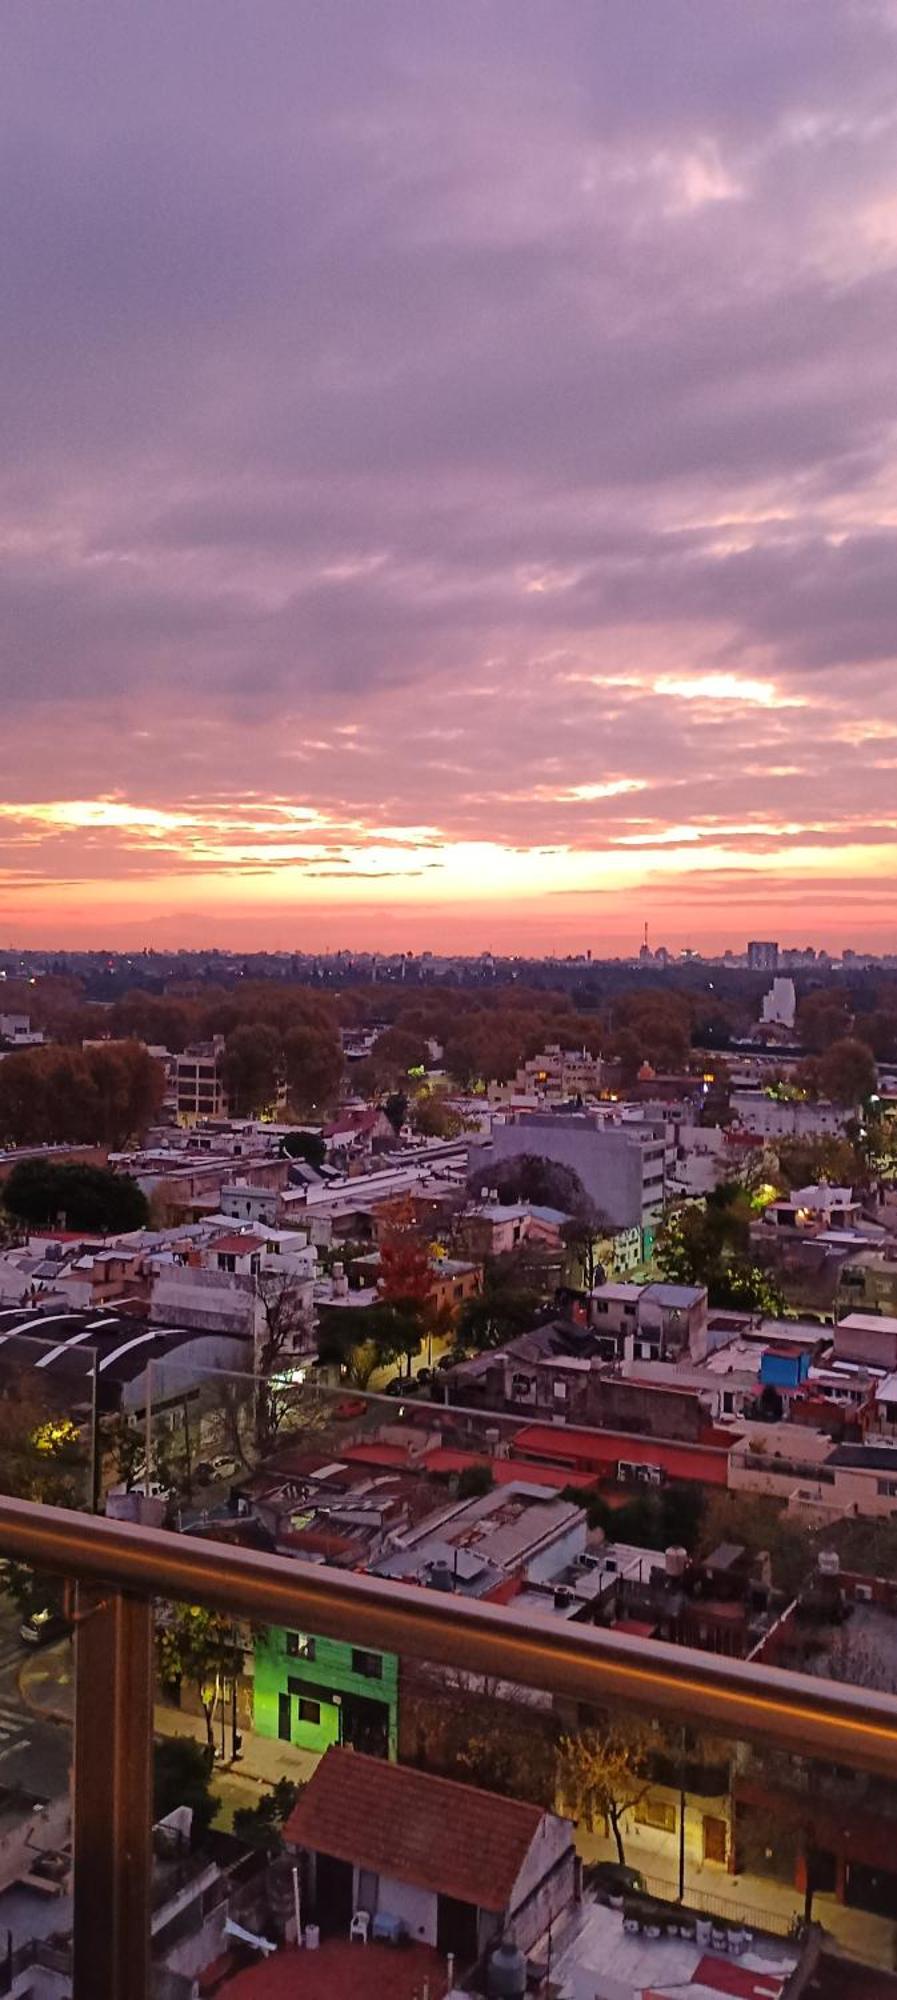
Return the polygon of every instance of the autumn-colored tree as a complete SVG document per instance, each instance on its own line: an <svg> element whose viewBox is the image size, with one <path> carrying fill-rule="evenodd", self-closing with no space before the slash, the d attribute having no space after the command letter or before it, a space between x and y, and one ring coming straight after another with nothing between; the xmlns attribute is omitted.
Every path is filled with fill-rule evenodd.
<svg viewBox="0 0 897 2000"><path fill-rule="evenodd" d="M579 1734L562 1738L559 1747L558 1791L567 1811L592 1831L605 1824L614 1838L620 1865L626 1864L623 1834L625 1819L650 1791L649 1763L656 1744L649 1726L640 1719L619 1717L608 1721L603 1728L582 1730Z"/></svg>
<svg viewBox="0 0 897 2000"><path fill-rule="evenodd" d="M383 1212L379 1244L380 1262L378 1288L382 1302L399 1307L420 1310L432 1291L433 1273L429 1247L419 1228L412 1206L404 1202L394 1202Z"/></svg>
<svg viewBox="0 0 897 2000"><path fill-rule="evenodd" d="M858 1106L871 1096L876 1088L877 1074L875 1061L866 1043L851 1037L846 1037L831 1044L820 1059L819 1071L822 1093L835 1103L844 1106Z"/></svg>
<svg viewBox="0 0 897 2000"><path fill-rule="evenodd" d="M345 1064L340 1038L335 1029L302 1024L290 1029L285 1038L283 1048L287 1093L290 1105L297 1116L319 1117L337 1098L344 1076Z"/></svg>
<svg viewBox="0 0 897 2000"><path fill-rule="evenodd" d="M239 1116L256 1116L271 1108L276 1101L280 1080L282 1060L281 1043L276 1031L263 1023L237 1025L227 1038L221 1062L222 1079L232 1110Z"/></svg>

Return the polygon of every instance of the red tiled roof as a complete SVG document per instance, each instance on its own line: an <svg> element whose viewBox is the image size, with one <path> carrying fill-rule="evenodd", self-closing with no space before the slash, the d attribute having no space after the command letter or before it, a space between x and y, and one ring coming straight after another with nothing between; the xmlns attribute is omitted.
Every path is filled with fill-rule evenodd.
<svg viewBox="0 0 897 2000"><path fill-rule="evenodd" d="M543 1817L541 1808L346 1749L331 1747L317 1767L285 1827L286 1838L294 1844L341 1859L435 1893L441 1893L492 1912L504 1912Z"/></svg>
<svg viewBox="0 0 897 2000"><path fill-rule="evenodd" d="M584 1466L597 1473L615 1466L621 1459L631 1463L659 1465L670 1477L722 1486L727 1484L728 1450L674 1443L670 1441L636 1437L626 1434L569 1427L532 1424L518 1431L513 1440L515 1449L579 1471Z"/></svg>

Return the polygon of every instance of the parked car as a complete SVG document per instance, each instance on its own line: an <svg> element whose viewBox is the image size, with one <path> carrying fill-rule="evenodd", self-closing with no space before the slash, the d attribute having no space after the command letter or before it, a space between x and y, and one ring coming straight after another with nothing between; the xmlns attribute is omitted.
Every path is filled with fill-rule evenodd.
<svg viewBox="0 0 897 2000"><path fill-rule="evenodd" d="M357 1421L365 1415L368 1406L365 1400L360 1398L343 1398L335 1406L333 1413L334 1417L342 1421Z"/></svg>
<svg viewBox="0 0 897 2000"><path fill-rule="evenodd" d="M40 1647L54 1642L70 1635L72 1625L63 1613L47 1606L34 1609L21 1623L19 1635L23 1643L32 1647Z"/></svg>
<svg viewBox="0 0 897 2000"><path fill-rule="evenodd" d="M416 1371L414 1379L418 1384L427 1384L432 1382L434 1372L431 1367L425 1365Z"/></svg>
<svg viewBox="0 0 897 2000"><path fill-rule="evenodd" d="M230 1480L235 1478L239 1475L240 1467L237 1461L232 1455L222 1454L214 1458L211 1462L211 1470L215 1480Z"/></svg>
<svg viewBox="0 0 897 2000"><path fill-rule="evenodd" d="M644 1890L644 1877L638 1869L620 1863L605 1861L586 1868L584 1878L587 1886L594 1890L597 1900L604 1903L619 1905L625 1896L637 1894Z"/></svg>
<svg viewBox="0 0 897 2000"><path fill-rule="evenodd" d="M383 1392L386 1396L399 1397L409 1394L409 1385L406 1379L401 1377L392 1377L385 1385Z"/></svg>

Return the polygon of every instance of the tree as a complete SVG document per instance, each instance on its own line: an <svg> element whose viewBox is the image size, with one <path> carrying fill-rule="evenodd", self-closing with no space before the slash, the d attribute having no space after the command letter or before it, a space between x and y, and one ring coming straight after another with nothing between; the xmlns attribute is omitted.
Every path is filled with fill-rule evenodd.
<svg viewBox="0 0 897 2000"><path fill-rule="evenodd" d="M543 1303L543 1294L533 1283L519 1256L510 1252L485 1260L482 1290L465 1300L458 1314L456 1336L459 1345L480 1350L499 1346L514 1336L530 1329L537 1320Z"/></svg>
<svg viewBox="0 0 897 2000"><path fill-rule="evenodd" d="M620 1717L608 1722L602 1729L587 1729L575 1736L562 1738L559 1747L559 1792L570 1813L592 1831L603 1822L613 1834L620 1864L626 1864L622 1830L627 1816L651 1789L647 1772L654 1743L648 1726L639 1720Z"/></svg>
<svg viewBox="0 0 897 2000"><path fill-rule="evenodd" d="M165 1084L163 1067L137 1043L119 1042L84 1050L56 1045L14 1052L0 1063L0 1141L16 1146L40 1144L102 1144L118 1149L130 1138L139 1137L160 1110Z"/></svg>
<svg viewBox="0 0 897 2000"><path fill-rule="evenodd" d="M831 1136L816 1138L794 1138L782 1142L778 1149L778 1167L781 1180L788 1193L798 1188L826 1183L837 1186L855 1186L863 1171L863 1166L856 1149L848 1139Z"/></svg>
<svg viewBox="0 0 897 2000"><path fill-rule="evenodd" d="M598 1225L597 1211L579 1175L571 1168L544 1155L522 1153L478 1168L468 1178L468 1187L472 1195L479 1195L485 1183L494 1188L502 1202L527 1202L540 1206L552 1207L572 1217Z"/></svg>
<svg viewBox="0 0 897 2000"><path fill-rule="evenodd" d="M415 1072L422 1074L430 1057L427 1037L398 1026L392 1026L379 1035L372 1051L365 1061L365 1070L375 1089L392 1091L403 1090L410 1075Z"/></svg>
<svg viewBox="0 0 897 2000"><path fill-rule="evenodd" d="M414 1099L411 1109L411 1120L414 1130L422 1137L446 1140L456 1138L463 1128L461 1118L456 1110L445 1102L444 1093L421 1093Z"/></svg>
<svg viewBox="0 0 897 2000"><path fill-rule="evenodd" d="M222 1080L232 1110L236 1116L258 1116L271 1108L277 1100L281 1076L281 1046L279 1037L274 1029L261 1022L253 1025L243 1024L235 1027L227 1037L221 1063Z"/></svg>
<svg viewBox="0 0 897 2000"><path fill-rule="evenodd" d="M742 1495L716 1492L708 1498L699 1537L698 1554L706 1557L723 1542L742 1545L754 1555L769 1554L773 1584L792 1598L800 1592L814 1566L813 1543L806 1530L786 1516L782 1502L758 1494ZM864 1531L873 1524L863 1523ZM826 1529L826 1547L830 1544Z"/></svg>
<svg viewBox="0 0 897 2000"><path fill-rule="evenodd" d="M381 1237L378 1289L384 1303L403 1308L421 1309L431 1293L433 1282L433 1270L428 1248L421 1234L413 1227L391 1224Z"/></svg>
<svg viewBox="0 0 897 2000"><path fill-rule="evenodd" d="M306 1307L304 1289L289 1272L262 1271L256 1281L256 1297L261 1323L256 1343L255 1370L255 1448L259 1457L264 1457L272 1447L291 1401L290 1386L283 1378L285 1361L299 1347L305 1347L311 1330Z"/></svg>
<svg viewBox="0 0 897 2000"><path fill-rule="evenodd" d="M384 1112L393 1129L394 1133L398 1136L407 1116L409 1100L405 1091L397 1090L389 1093L383 1106Z"/></svg>
<svg viewBox="0 0 897 2000"><path fill-rule="evenodd" d="M51 1505L77 1507L85 1505L88 1477L88 1454L81 1427L52 1401L49 1384L32 1368L4 1380L0 1403L0 1487L10 1495Z"/></svg>
<svg viewBox="0 0 897 2000"><path fill-rule="evenodd" d="M751 1198L743 1186L733 1182L722 1184L702 1202L683 1201L667 1212L655 1245L655 1258L664 1276L677 1283L706 1286L710 1303L722 1309L761 1311L775 1317L785 1309L782 1294L772 1277L750 1257Z"/></svg>
<svg viewBox="0 0 897 2000"><path fill-rule="evenodd" d="M233 1831L235 1836L249 1846L264 1852L273 1858L282 1850L284 1826L295 1806L304 1787L282 1776L272 1788L264 1793L256 1806L239 1808L234 1812Z"/></svg>
<svg viewBox="0 0 897 2000"><path fill-rule="evenodd" d="M135 1180L129 1176L87 1164L59 1163L46 1159L20 1160L3 1183L2 1198L6 1211L22 1224L35 1227L59 1225L61 1217L69 1229L106 1234L131 1231L145 1227L149 1218L148 1201Z"/></svg>
<svg viewBox="0 0 897 2000"><path fill-rule="evenodd" d="M340 1036L334 1028L298 1025L291 1029L285 1037L283 1049L287 1094L290 1104L298 1115L318 1115L337 1099L344 1078L345 1063Z"/></svg>
<svg viewBox="0 0 897 2000"><path fill-rule="evenodd" d="M303 1160L315 1169L322 1167L327 1159L327 1146L321 1134L314 1131L295 1130L285 1135L281 1144L281 1152L289 1158Z"/></svg>
<svg viewBox="0 0 897 2000"><path fill-rule="evenodd" d="M183 1805L192 1812L191 1845L198 1847L220 1809L220 1801L211 1794L211 1766L208 1752L190 1736L177 1735L155 1742L153 1763L153 1816L156 1823Z"/></svg>
<svg viewBox="0 0 897 2000"><path fill-rule="evenodd" d="M877 1072L874 1058L864 1042L850 1037L846 1037L832 1043L820 1059L819 1070L820 1082L823 1094L839 1105L854 1106L861 1104L873 1094L876 1088Z"/></svg>
<svg viewBox="0 0 897 2000"><path fill-rule="evenodd" d="M596 1259L596 1227L579 1217L572 1217L561 1226L561 1238L568 1252L571 1266L575 1267L582 1288L590 1292L599 1281L598 1274L601 1268ZM607 1234L610 1226L600 1221L597 1225L597 1235Z"/></svg>
<svg viewBox="0 0 897 2000"><path fill-rule="evenodd" d="M196 1606L182 1604L174 1607L170 1621L161 1627L157 1638L161 1677L168 1686L185 1682L195 1687L205 1721L210 1768L215 1753L214 1732L215 1716L226 1684L234 1682L243 1671L244 1651L231 1620L218 1613Z"/></svg>

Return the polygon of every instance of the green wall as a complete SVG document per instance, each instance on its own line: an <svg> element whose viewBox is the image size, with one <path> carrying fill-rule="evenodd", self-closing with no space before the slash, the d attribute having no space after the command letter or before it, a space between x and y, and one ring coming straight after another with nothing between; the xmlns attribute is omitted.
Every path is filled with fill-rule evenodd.
<svg viewBox="0 0 897 2000"><path fill-rule="evenodd" d="M353 1647L349 1643L314 1636L314 1659L287 1652L289 1633L283 1628L271 1627L255 1642L254 1703L254 1727L259 1734L276 1739L280 1736L281 1698L290 1694L290 1683L301 1683L309 1699L319 1703L319 1721L301 1718L297 1693L290 1695L290 1740L296 1746L321 1755L330 1745L351 1740L353 1698L384 1704L389 1758L395 1760L397 1753L398 1709L398 1662L395 1654L378 1654L383 1670L379 1679L352 1670Z"/></svg>

